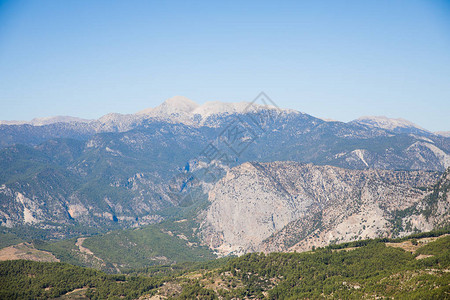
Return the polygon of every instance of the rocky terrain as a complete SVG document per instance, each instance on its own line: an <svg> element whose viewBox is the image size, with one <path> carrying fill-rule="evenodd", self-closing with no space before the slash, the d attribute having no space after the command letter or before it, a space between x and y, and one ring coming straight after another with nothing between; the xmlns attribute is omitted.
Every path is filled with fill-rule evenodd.
<svg viewBox="0 0 450 300"><path fill-rule="evenodd" d="M418 170L444 172L450 165L450 138L424 131L409 122L383 118L372 122L350 122L324 121L307 114L287 109L280 109L266 103L230 103L210 102L200 105L183 97L173 97L159 106L130 115L110 114L95 121L64 117L37 119L28 123L6 124L0 125L0 192L0 230L26 232L27 236L43 238L58 238L151 224L171 216L176 209L189 206L206 199L208 193L215 183L231 168L250 161L266 162L287 161L325 165L357 170L381 169L388 170ZM273 216L276 228L297 218L299 212L289 212L289 216ZM206 179L208 172L215 174Z"/></svg>
<svg viewBox="0 0 450 300"><path fill-rule="evenodd" d="M230 170L214 187L209 193L210 207L198 218L202 220L201 235L205 243L222 255L239 254L255 251L303 251L337 242L345 242L368 238L401 236L418 231L426 231L447 224L450 198L447 193L450 176L448 170L443 176L437 172L370 170L351 170L328 166L321 166L291 162L275 162L271 163L245 163Z"/></svg>

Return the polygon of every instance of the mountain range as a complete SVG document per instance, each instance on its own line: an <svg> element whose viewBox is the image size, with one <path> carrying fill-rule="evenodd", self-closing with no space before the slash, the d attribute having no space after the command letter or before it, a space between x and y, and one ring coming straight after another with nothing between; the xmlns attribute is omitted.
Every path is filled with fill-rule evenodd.
<svg viewBox="0 0 450 300"><path fill-rule="evenodd" d="M221 117L225 115L240 114L252 112L267 108L267 105L256 104L251 106L249 102L227 103L217 101L207 102L201 105L183 96L176 96L167 100L157 107L145 109L134 114L128 114L110 113L97 119L85 119L68 116L60 116L37 118L27 121L0 121L1 135L0 146L6 146L17 143L33 145L51 138L65 137L72 138L86 137L100 132L122 132L143 126L149 121L162 121L174 123L181 123L192 126L214 126L215 117ZM363 125L368 127L384 129L398 133L438 136L448 136L448 132L439 132L433 133L407 120L399 118L395 119L382 116L365 116L347 123ZM280 111L293 115L302 113L291 109L280 109Z"/></svg>
<svg viewBox="0 0 450 300"><path fill-rule="evenodd" d="M448 169L450 165L450 138L421 128L406 120L377 117L364 117L350 122L326 121L304 113L261 103L230 103L210 102L200 105L184 97L178 96L167 100L158 107L127 115L110 113L96 120L61 117L38 119L28 122L2 122L0 129L0 223L3 236L14 234L24 239L59 239L151 225L166 220L179 221L180 212L195 209L189 220L194 222L194 236L219 255L240 254L251 251L284 251L305 250L331 243L383 236L401 236L414 232L439 228L448 224Z"/></svg>

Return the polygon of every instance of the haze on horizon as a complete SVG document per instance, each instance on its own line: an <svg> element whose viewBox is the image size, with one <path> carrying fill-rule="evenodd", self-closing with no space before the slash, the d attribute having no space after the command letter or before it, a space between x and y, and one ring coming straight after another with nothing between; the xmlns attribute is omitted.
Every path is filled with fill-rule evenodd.
<svg viewBox="0 0 450 300"><path fill-rule="evenodd" d="M450 8L448 1L406 1L346 2L324 1L319 3L292 1L276 3L262 1L215 3L198 1L187 3L180 1L151 2L141 1L117 3L102 1L85 2L69 1L1 1L0 9L0 120L30 120L36 117L64 115L93 119L111 112L132 113L158 105L174 95L183 95L200 104L209 101L235 102L250 101L261 91L265 91L280 107L295 109L318 117L349 121L365 115L381 115L409 120L431 131L450 130Z"/></svg>

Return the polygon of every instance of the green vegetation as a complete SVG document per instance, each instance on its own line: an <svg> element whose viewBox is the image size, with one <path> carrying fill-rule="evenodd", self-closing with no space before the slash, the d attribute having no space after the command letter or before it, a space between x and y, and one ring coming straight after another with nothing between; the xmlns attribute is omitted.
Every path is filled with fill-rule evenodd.
<svg viewBox="0 0 450 300"><path fill-rule="evenodd" d="M83 245L88 248L99 257L123 268L138 268L147 265L175 262L206 260L215 258L211 251L206 247L190 244L185 235L176 236L176 232L167 233L170 231L164 232L160 226L150 226L145 228L140 229L112 232L105 235L92 237L84 241Z"/></svg>
<svg viewBox="0 0 450 300"><path fill-rule="evenodd" d="M441 238L439 239L422 247L416 251L417 254L434 255L438 257L445 258L446 258L446 262L448 264L443 266L447 266L450 261L450 250L449 252L450 246L450 236L445 236L447 237Z"/></svg>
<svg viewBox="0 0 450 300"><path fill-rule="evenodd" d="M368 295L380 297L403 297L407 295L414 297L421 298L433 296L437 299L444 299L450 290L448 286L450 275L441 271L425 272L429 268L443 269L449 265L448 257L440 257L430 263L430 259L419 261L415 260L414 255L403 250L385 246L382 242L374 242L355 250L334 252L330 249L321 249L313 253L293 254L274 253L269 255L257 254L250 254L234 260L225 270L231 272L245 285L241 290L234 291L229 295L240 298L259 295L264 291L268 290L268 299L325 298L355 299L367 297ZM273 281L280 281L275 287L270 289Z"/></svg>
<svg viewBox="0 0 450 300"><path fill-rule="evenodd" d="M351 299L371 298L418 299L450 299L450 272L450 235L444 235L433 241L429 240L443 232L434 232L408 237L410 242L418 245L414 253L395 247L388 246L380 239L343 244L342 248L335 245L304 253L272 253L267 255L260 253L253 253L239 257L219 259L205 262L196 262L159 266L152 266L118 275L108 275L99 271L60 263L42 263L26 261L8 261L0 263L0 299L41 299L59 296L74 292L91 299L136 299L143 295L159 295L175 299ZM408 239L397 239L389 242L400 242Z"/></svg>
<svg viewBox="0 0 450 300"><path fill-rule="evenodd" d="M17 244L18 244L24 241L21 238L14 234L9 232L5 232L4 230L0 229L0 249L6 247Z"/></svg>
<svg viewBox="0 0 450 300"><path fill-rule="evenodd" d="M178 280L185 288L178 298L183 299L183 295L194 290L208 296L200 299L213 299L208 297L216 297L226 299L260 298L271 299L318 299L323 298L354 299L384 297L420 299L450 299L450 276L448 269L450 262L450 236L445 236L418 249L417 253L413 254L398 248L388 247L380 240L374 240L363 243L352 250L334 250L329 247L306 253L273 253L266 255L257 253L249 254L231 260L221 269L205 273L199 280ZM419 254L434 255L421 259L417 259ZM210 283L219 281L223 283L215 286Z"/></svg>
<svg viewBox="0 0 450 300"><path fill-rule="evenodd" d="M333 244L326 247L332 249L341 249L355 247L360 247L368 245L370 243L376 242L380 242L387 243L387 242L394 243L398 243L409 240L414 240L422 238L433 237L438 237L446 234L450 234L450 227L446 226L448 227L427 232L417 233L400 238L381 238L361 240L343 243L337 244Z"/></svg>
<svg viewBox="0 0 450 300"><path fill-rule="evenodd" d="M184 275L188 273L193 272L200 270L204 271L208 271L224 267L235 256L230 256L228 257L220 258L212 260L199 262L185 262L176 264L168 265L164 265L152 266L134 270L130 270L124 273L124 274L136 276L142 275L156 277L170 277L175 278Z"/></svg>
<svg viewBox="0 0 450 300"><path fill-rule="evenodd" d="M60 224L53 222L46 222L46 229L23 225L18 225L12 228L8 228L0 225L0 238L1 236L0 248L6 247L12 245L22 242L31 242L37 240L58 240L62 238L69 239L78 236L88 236L100 233L101 232L105 232L119 228L118 226L109 226L105 225L102 229L75 224Z"/></svg>
<svg viewBox="0 0 450 300"><path fill-rule="evenodd" d="M43 263L21 260L16 261L8 261L0 262L0 299L45 299L58 297L76 289L85 289L85 295L91 299L134 299L143 294L149 292L162 284L161 280L147 277L132 277L121 275L107 275L99 271L70 265L61 263Z"/></svg>
<svg viewBox="0 0 450 300"><path fill-rule="evenodd" d="M68 263L74 265L82 266L86 266L81 259L77 254L77 248L75 244L77 239L72 237L72 239L60 241L53 243L49 243L37 240L32 243L37 249L50 252L62 262Z"/></svg>
<svg viewBox="0 0 450 300"><path fill-rule="evenodd" d="M82 253L76 245L77 238L54 242L35 241L34 244L37 249L48 251L52 253L63 262L81 266L97 268L109 273L113 273L155 265L202 261L210 260L216 258L212 251L204 246L200 246L200 241L193 231L199 226L192 220L183 219L176 221L168 221L136 229L119 230L100 235L88 237L84 240L82 246L90 250L94 255Z"/></svg>

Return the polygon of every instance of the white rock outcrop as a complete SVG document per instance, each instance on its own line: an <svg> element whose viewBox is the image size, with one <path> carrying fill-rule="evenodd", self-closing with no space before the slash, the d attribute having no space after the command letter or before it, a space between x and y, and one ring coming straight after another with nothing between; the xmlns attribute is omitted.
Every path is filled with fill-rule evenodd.
<svg viewBox="0 0 450 300"><path fill-rule="evenodd" d="M435 183L439 177L438 173L416 171L350 170L328 166L320 166L290 162L274 162L272 163L245 163L230 170L225 177L218 182L209 193L210 206L204 213L200 231L204 242L222 255L232 254L241 254L253 251L273 251L306 250L314 246L323 246L336 241L344 242L357 239L391 235L393 229L391 221L396 212L413 206L423 199L430 192L422 189Z"/></svg>

